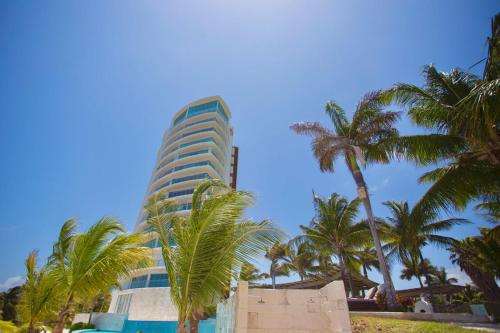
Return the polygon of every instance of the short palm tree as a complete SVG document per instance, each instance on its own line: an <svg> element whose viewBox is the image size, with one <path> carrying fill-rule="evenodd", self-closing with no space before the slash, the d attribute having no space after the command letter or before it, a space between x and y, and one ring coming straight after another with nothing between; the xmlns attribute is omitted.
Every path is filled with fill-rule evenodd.
<svg viewBox="0 0 500 333"><path fill-rule="evenodd" d="M458 283L458 279L457 279L453 277L448 277L447 271L446 271L445 267L439 267L441 268L434 270L436 271L432 273L431 278L431 283L435 285L450 285Z"/></svg>
<svg viewBox="0 0 500 333"><path fill-rule="evenodd" d="M361 200L357 199L350 201L334 192L329 198L325 199L313 194L314 202L316 213L309 226L299 226L304 233L296 237L297 241L304 240L308 240L317 247L329 251L338 258L341 271L342 281L347 277L349 290L353 293L352 270L358 249L370 241L370 233L367 223L361 222L355 223L358 213Z"/></svg>
<svg viewBox="0 0 500 333"><path fill-rule="evenodd" d="M310 273L314 266L314 265L318 258L318 255L311 243L307 242L303 242L299 244L293 242L289 242L288 246L289 248L286 261L289 263L289 268L298 274L301 281L303 281Z"/></svg>
<svg viewBox="0 0 500 333"><path fill-rule="evenodd" d="M36 269L37 254L34 250L28 257L25 262L27 272L26 281L22 288L19 302L17 307L17 311L21 320L25 325L26 333L33 333L38 332L45 326L48 321L53 320L58 309L59 303L59 299L63 296L55 278L53 274L44 267L38 271Z"/></svg>
<svg viewBox="0 0 500 333"><path fill-rule="evenodd" d="M245 261L241 267L238 280L247 281L251 284L255 283L257 281L261 280L265 278L265 275L259 271L260 270L251 263L246 261Z"/></svg>
<svg viewBox="0 0 500 333"><path fill-rule="evenodd" d="M65 222L60 231L58 240L54 245L52 254L49 259L47 268L55 278L59 289L63 292L64 296L61 300L53 332L62 333L66 320L71 316L75 303L79 300L93 297L100 292L111 288L122 278L129 276L130 271L144 265L149 264L148 250L139 246L146 241L142 233L126 234L122 225L114 218L104 217L89 228L87 232L81 233L75 233L76 225L75 220L71 219Z"/></svg>
<svg viewBox="0 0 500 333"><path fill-rule="evenodd" d="M290 272L290 266L287 260L287 256L289 255L289 249L286 243L275 242L272 246L267 248L265 254L265 258L270 261L269 273L265 276L271 278L272 289L275 289L276 285L276 277L281 276L288 276Z"/></svg>
<svg viewBox="0 0 500 333"><path fill-rule="evenodd" d="M252 195L247 192L233 190L221 181L209 180L200 184L193 193L191 213L185 218L174 212L175 203L167 200L161 193L151 198L145 208L148 214L147 221L158 235L170 285L171 298L178 311L178 333L187 332L186 324L189 319L191 332L197 332L198 321L207 307L222 298L231 278L237 279L240 269L245 262L251 261L264 253L265 249L281 239L282 234L267 221L255 222L243 219L244 210L254 203Z"/></svg>
<svg viewBox="0 0 500 333"><path fill-rule="evenodd" d="M490 230L482 229L481 236L469 237L459 241L454 241L448 250L451 252L450 258L452 263L456 264L470 277L472 281L484 294L485 299L492 302L497 302L500 297L500 289L496 281L500 278L500 260L498 254L500 251L500 242L496 239L489 236Z"/></svg>
<svg viewBox="0 0 500 333"><path fill-rule="evenodd" d="M435 273L435 267L431 265L430 261L427 258L422 261L417 257L411 257L409 258L405 258L403 261L404 268L401 270L400 279L410 280L414 277L417 279L421 288L424 288L424 284L422 282L422 276L429 276Z"/></svg>
<svg viewBox="0 0 500 333"><path fill-rule="evenodd" d="M422 252L423 247L430 244L440 247L446 247L450 245L454 242L453 238L437 234L440 232L446 231L457 225L467 223L467 220L458 218L451 218L442 220L438 220L438 216L432 211L425 211L419 202L411 210L407 202L395 201L389 201L383 203L389 210L391 214L387 219L389 223L384 231L386 238L386 242L384 248L387 252L389 260L395 259L403 263L414 261L416 257L419 262L425 262ZM428 285L430 294L432 295L432 289L430 283L431 279L429 274L424 274Z"/></svg>
<svg viewBox="0 0 500 333"><path fill-rule="evenodd" d="M382 112L383 107L388 103L387 96L379 92L366 94L358 104L350 123L343 109L333 101L327 102L326 111L332 122L333 131L323 126L319 123L298 123L291 126L292 130L299 134L309 135L313 137L312 148L314 155L319 162L320 170L324 172L334 172L334 161L339 157L344 160L356 184L359 197L365 208L380 268L384 281L387 302L390 309L395 309L397 305L395 291L383 253L368 192L368 188L363 176L360 166L369 163L389 163L394 151L394 143L398 136L398 132L394 127L395 122L399 119L400 114L396 112Z"/></svg>

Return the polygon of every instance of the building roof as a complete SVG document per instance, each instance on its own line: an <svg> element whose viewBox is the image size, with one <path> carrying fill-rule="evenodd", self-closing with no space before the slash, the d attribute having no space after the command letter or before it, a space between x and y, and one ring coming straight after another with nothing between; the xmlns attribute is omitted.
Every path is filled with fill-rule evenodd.
<svg viewBox="0 0 500 333"><path fill-rule="evenodd" d="M466 287L458 285L432 285L432 290L434 294L438 294L451 295L456 294L462 291ZM418 297L422 294L427 294L429 291L428 286L423 288L415 288L400 290L396 291L396 294L401 297Z"/></svg>
<svg viewBox="0 0 500 333"><path fill-rule="evenodd" d="M323 277L304 279L306 280L284 283L276 284L276 289L319 289L323 287L329 283L336 280L340 280L340 271L332 276L330 276L326 279L322 278ZM378 285L379 284L366 278L360 275L353 275L352 279L354 286L357 290L365 289L369 289ZM264 288L269 289L273 286L265 283L264 285L257 285L251 286L254 288ZM344 283L345 288L348 289L349 284L346 277Z"/></svg>

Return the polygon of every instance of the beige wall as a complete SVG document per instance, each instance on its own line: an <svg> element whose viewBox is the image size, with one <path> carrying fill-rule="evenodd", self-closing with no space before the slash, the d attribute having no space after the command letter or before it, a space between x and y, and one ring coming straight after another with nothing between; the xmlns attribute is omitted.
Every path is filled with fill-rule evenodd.
<svg viewBox="0 0 500 333"><path fill-rule="evenodd" d="M319 290L304 290L282 289L278 290L253 288L249 289L247 282L240 282L235 296L235 321L233 333L318 333L351 332L349 313L342 281L335 281Z"/></svg>
<svg viewBox="0 0 500 333"><path fill-rule="evenodd" d="M177 320L177 311L170 297L170 287L159 287L157 288L143 288L131 289L120 291L114 291L112 295L112 300L108 312L110 313L114 313L119 295L131 293L133 294L130 303L128 314L128 320L175 321Z"/></svg>

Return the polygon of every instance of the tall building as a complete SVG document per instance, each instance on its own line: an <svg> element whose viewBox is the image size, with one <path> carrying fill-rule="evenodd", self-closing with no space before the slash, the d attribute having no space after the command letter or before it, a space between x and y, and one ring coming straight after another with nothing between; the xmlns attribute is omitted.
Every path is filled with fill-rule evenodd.
<svg viewBox="0 0 500 333"><path fill-rule="evenodd" d="M192 193L199 183L207 179L221 179L235 189L239 149L232 146L233 131L230 125L231 111L219 95L198 100L183 107L174 116L169 129L165 132L142 206L143 207L151 196L162 190L169 200L176 200L178 214L190 214ZM168 280L160 250L157 236L150 232L148 241L144 246L151 248L151 255L155 263L154 267L133 271L129 280L121 282L121 290L114 291L108 313L128 313L129 320L160 320L165 321L178 319L175 308L170 301ZM135 226L135 232L146 232L150 230L146 220L146 211L142 208Z"/></svg>

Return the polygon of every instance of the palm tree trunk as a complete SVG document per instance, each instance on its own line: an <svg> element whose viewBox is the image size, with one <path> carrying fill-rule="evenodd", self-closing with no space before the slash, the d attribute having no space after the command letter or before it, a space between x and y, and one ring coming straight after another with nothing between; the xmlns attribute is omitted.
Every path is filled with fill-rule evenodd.
<svg viewBox="0 0 500 333"><path fill-rule="evenodd" d="M63 333L65 322L69 313L69 305L65 305L59 312L55 321L53 333Z"/></svg>
<svg viewBox="0 0 500 333"><path fill-rule="evenodd" d="M476 268L470 265L465 266L461 266L461 267L471 279L474 284L482 291L486 300L492 302L497 302L500 298L500 289L497 284L494 277L490 274L486 274L482 272Z"/></svg>
<svg viewBox="0 0 500 333"><path fill-rule="evenodd" d="M421 276L419 275L417 275L417 278L419 282L421 290L422 289L424 288L423 282L422 284Z"/></svg>
<svg viewBox="0 0 500 333"><path fill-rule="evenodd" d="M425 276L428 287L430 298L430 303L433 304L433 292L431 284L431 280L429 275L428 272L425 272L424 276ZM419 253L421 263L425 262L422 254L420 250Z"/></svg>
<svg viewBox="0 0 500 333"><path fill-rule="evenodd" d="M272 285L272 289L275 289L276 285L276 273L274 268L272 267L274 267L274 263L271 264L270 276L271 274Z"/></svg>
<svg viewBox="0 0 500 333"><path fill-rule="evenodd" d="M387 305L389 310L396 310L398 307L396 299L396 294L384 255L375 222L370 200L368 194L367 187L362 174L355 160L348 164L357 187L359 199L361 199L365 208L368 219L370 230L375 246L378 262L379 262L380 270L383 276L386 297Z"/></svg>
<svg viewBox="0 0 500 333"><path fill-rule="evenodd" d="M342 255L339 255L339 261L341 268L341 277L343 283L345 281L346 269L345 263ZM346 296L349 297L349 293L353 294L352 283L352 278L351 280L350 275L348 272L348 286L349 290L350 291L346 292Z"/></svg>
<svg viewBox="0 0 500 333"><path fill-rule="evenodd" d="M177 333L187 333L186 323L185 320L182 319L178 320L178 322Z"/></svg>
<svg viewBox="0 0 500 333"><path fill-rule="evenodd" d="M199 316L195 313L193 312L190 317L189 322L189 332L192 333L198 333L199 321Z"/></svg>

